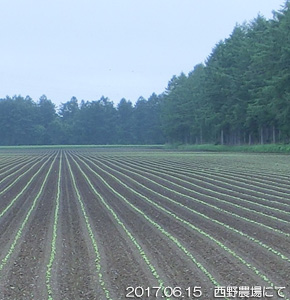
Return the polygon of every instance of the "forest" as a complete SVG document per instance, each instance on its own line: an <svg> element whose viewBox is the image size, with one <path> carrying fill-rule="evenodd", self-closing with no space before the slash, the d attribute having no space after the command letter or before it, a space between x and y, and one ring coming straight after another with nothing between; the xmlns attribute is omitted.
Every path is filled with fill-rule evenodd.
<svg viewBox="0 0 290 300"><path fill-rule="evenodd" d="M147 99L140 97L135 104L123 98L117 105L104 96L100 100L86 101L72 98L57 109L53 102L44 95L36 102L28 96L16 96L0 99L0 145L105 144L202 144L206 143L228 145L277 143L290 143L290 2L287 0L282 10L273 12L273 19L267 19L260 15L250 22L236 25L229 37L216 44L204 63L197 64L188 75L182 73L171 78L165 91L159 95L154 93Z"/></svg>

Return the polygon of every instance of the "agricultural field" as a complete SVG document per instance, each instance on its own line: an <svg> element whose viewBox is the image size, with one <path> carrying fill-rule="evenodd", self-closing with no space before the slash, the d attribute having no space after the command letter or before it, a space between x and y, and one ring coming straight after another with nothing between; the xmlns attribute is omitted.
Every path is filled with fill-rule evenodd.
<svg viewBox="0 0 290 300"><path fill-rule="evenodd" d="M99 300L142 299L290 299L290 157L286 155L262 154L179 152L160 150L115 148L15 148L0 150L0 300L18 299L55 300L94 299Z"/></svg>

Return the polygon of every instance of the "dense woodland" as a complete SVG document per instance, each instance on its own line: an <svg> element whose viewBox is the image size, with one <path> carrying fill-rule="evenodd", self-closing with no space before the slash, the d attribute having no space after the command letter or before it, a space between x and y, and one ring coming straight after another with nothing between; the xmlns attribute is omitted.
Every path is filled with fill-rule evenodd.
<svg viewBox="0 0 290 300"><path fill-rule="evenodd" d="M30 97L24 98L20 96L8 97L0 100L0 145L16 145L87 144L157 144L164 143L165 139L162 133L160 118L161 115L159 99L154 93L148 100L144 100L141 96L133 107L132 102L122 99L116 108L111 101L104 97L96 101L82 101L79 103L75 97L60 106L59 110L56 110L55 105L44 94L36 104Z"/></svg>
<svg viewBox="0 0 290 300"><path fill-rule="evenodd" d="M0 145L52 144L125 144L204 143L227 144L290 143L290 2L286 1L284 9L273 14L273 18L269 20L259 16L251 22L236 26L230 36L216 45L204 64L199 64L187 75L173 76L164 92L159 95L153 94L147 99L140 97L134 105L128 100L122 99L116 107L106 96L94 101L78 101L75 97L60 106L58 111L52 101L43 96L36 102L29 97L14 96L0 99Z"/></svg>

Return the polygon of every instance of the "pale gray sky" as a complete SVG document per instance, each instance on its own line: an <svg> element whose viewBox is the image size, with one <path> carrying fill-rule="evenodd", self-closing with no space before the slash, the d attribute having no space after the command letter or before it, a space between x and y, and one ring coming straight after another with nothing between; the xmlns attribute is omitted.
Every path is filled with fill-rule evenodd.
<svg viewBox="0 0 290 300"><path fill-rule="evenodd" d="M179 75L182 71L187 74L197 64L204 61L218 41L228 37L236 23L253 20L259 12L267 18L272 18L272 10L279 10L285 1L277 0L135 0L0 0L0 36L1 40L0 57L0 97L11 96L18 94L31 96L36 102L43 93L56 104L70 100L73 95L80 100L97 100L103 95L116 103L123 97L135 102L140 95L147 98L154 92L158 94L163 92L172 76Z"/></svg>

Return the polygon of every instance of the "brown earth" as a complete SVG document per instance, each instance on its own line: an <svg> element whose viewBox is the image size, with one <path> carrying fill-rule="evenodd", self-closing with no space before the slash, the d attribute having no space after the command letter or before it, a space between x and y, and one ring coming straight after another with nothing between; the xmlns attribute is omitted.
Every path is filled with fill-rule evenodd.
<svg viewBox="0 0 290 300"><path fill-rule="evenodd" d="M130 299L167 299L163 296L155 297L153 287L157 287L162 283L170 288L179 287L183 294L169 299L213 299L214 280L221 286L240 286L283 287L287 300L290 296L290 239L287 235L290 231L290 225L255 213L255 199L260 197L259 191L271 190L264 198L270 199L290 188L285 169L280 169L281 157L272 155L270 160L257 159L248 154L224 155L204 155L146 151L127 151L92 149L48 150L27 150L0 154L0 192L12 183L16 182L0 196L0 214L17 195L40 167L47 162L41 171L0 219L0 300L35 300L112 299L128 299L126 288L130 287L147 289L149 296L135 297ZM206 190L215 181L204 173L204 185L196 180L202 175L198 170L195 177L193 165L206 167L208 173L223 172L228 168L231 176L221 173L216 190L224 194L219 196ZM47 269L51 256L54 223L58 226L50 282L52 294L50 299L47 287ZM240 196L253 203L241 204L230 196L239 196L243 187L249 188L249 183L253 185L250 192ZM196 298L187 296L186 289L193 286L202 288L202 297ZM61 162L59 209L56 223L55 214L58 190L58 174ZM254 211L248 212L226 203L220 203L218 199L242 205ZM233 181L235 171L243 180L237 178L236 187L229 189L228 184ZM275 217L290 221L289 215L273 211ZM193 198L215 205L224 211L218 210L193 200ZM38 197L39 192L51 165L53 164L42 192ZM5 181L5 177L15 171L15 167L25 167ZM249 163L250 173L246 170L247 159L257 164L252 169ZM273 178L278 183L272 190L267 178ZM37 165L21 178L16 179L38 161ZM278 232L261 226L257 222L282 231ZM226 212L239 215L255 222L249 222ZM258 210L267 214L271 208L265 207ZM167 200L169 198L185 206L182 207ZM198 189L193 189L190 182L200 185ZM225 223L224 227L211 220ZM289 157L284 157L285 163L289 163ZM76 183L75 189L70 167ZM280 200L287 205L289 199ZM280 299L274 291L274 299ZM255 169L258 177L255 183ZM166 173L166 165L171 173ZM46 155L52 155L40 161ZM150 200L160 206L154 206ZM273 207L281 207L276 203ZM189 211L187 207L197 212Z"/></svg>

